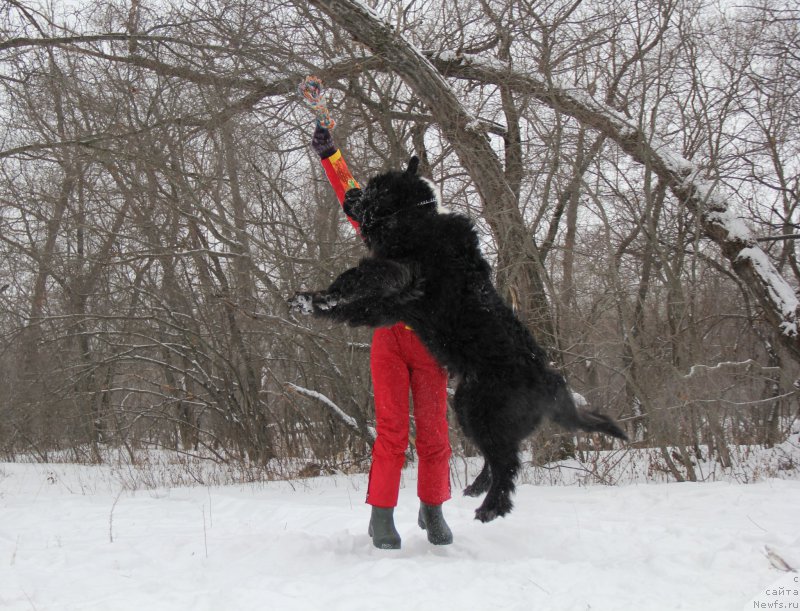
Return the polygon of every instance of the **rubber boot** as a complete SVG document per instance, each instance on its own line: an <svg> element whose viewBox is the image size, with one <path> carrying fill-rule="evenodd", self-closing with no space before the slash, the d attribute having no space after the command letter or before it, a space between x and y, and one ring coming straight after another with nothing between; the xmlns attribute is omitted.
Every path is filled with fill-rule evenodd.
<svg viewBox="0 0 800 611"><path fill-rule="evenodd" d="M421 502L418 517L418 524L420 528L427 531L427 537L430 543L437 545L450 545L453 541L453 535L451 530L445 520L442 511L442 505L429 505Z"/></svg>
<svg viewBox="0 0 800 611"><path fill-rule="evenodd" d="M400 549L401 545L401 538L394 525L393 514L394 508L382 508L373 506L368 532L372 538L374 546L380 549Z"/></svg>

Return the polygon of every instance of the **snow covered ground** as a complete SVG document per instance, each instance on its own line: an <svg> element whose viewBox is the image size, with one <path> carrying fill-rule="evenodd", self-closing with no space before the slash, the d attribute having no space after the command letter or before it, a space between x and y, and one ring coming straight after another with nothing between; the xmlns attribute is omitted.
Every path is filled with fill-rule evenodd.
<svg viewBox="0 0 800 611"><path fill-rule="evenodd" d="M397 552L373 549L366 530L370 508L363 503L367 477L339 475L289 482L128 490L113 468L69 465L0 463L0 609L7 610L312 610L316 609L371 610L499 609L503 610L754 609L755 602L776 599L765 594L769 584L798 575L777 570L766 555L765 545L791 565L800 566L800 480L774 479L758 483L634 484L618 486L520 486L512 515L485 525L471 519L477 500L456 495L445 509L456 538L452 546L433 548L417 526L414 469L406 471L396 516L404 547Z"/></svg>

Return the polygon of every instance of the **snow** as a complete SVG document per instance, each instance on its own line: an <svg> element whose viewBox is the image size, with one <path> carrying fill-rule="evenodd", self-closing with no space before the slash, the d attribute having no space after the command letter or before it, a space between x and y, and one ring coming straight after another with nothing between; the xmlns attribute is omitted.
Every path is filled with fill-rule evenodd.
<svg viewBox="0 0 800 611"><path fill-rule="evenodd" d="M460 55L456 52L452 50L445 50L435 55L439 60L445 62L454 62L460 60Z"/></svg>
<svg viewBox="0 0 800 611"><path fill-rule="evenodd" d="M571 395L576 406L580 408L589 408L590 404L588 400L581 394L571 389L570 390Z"/></svg>
<svg viewBox="0 0 800 611"><path fill-rule="evenodd" d="M465 125L464 129L469 131L478 132L482 131L480 122L476 119L473 119Z"/></svg>
<svg viewBox="0 0 800 611"><path fill-rule="evenodd" d="M694 377L698 373L724 369L743 369L748 372L752 369L755 368L762 372L767 371L780 371L780 367L766 367L754 359L747 359L743 361L725 361L719 362L715 365L697 364L692 366L687 374L680 376L685 379Z"/></svg>
<svg viewBox="0 0 800 611"><path fill-rule="evenodd" d="M753 235L751 231L740 217L734 214L721 199L720 197L710 192L710 189L706 191L707 195L701 195L700 199L704 201L708 201L712 202L711 210L704 213L707 220L725 228L727 235L727 240L737 242L744 244L748 244L752 247L755 243Z"/></svg>
<svg viewBox="0 0 800 611"><path fill-rule="evenodd" d="M683 484L635 484L616 486L519 486L512 515L485 525L472 519L477 500L456 495L444 508L456 540L450 547L432 547L416 524L415 468L406 470L395 519L404 544L399 552L374 549L366 532L370 508L364 504L366 475L337 475L299 481L129 490L130 475L102 466L0 463L0 608L7 610L171 610L325 609L360 610L501 609L505 610L754 609L753 602L773 600L771 584L782 583L784 597L796 573L781 573L769 554L796 568L800 563L800 532L797 528L800 481L775 479L747 485L726 482Z"/></svg>
<svg viewBox="0 0 800 611"><path fill-rule="evenodd" d="M555 81L555 85L554 90L565 98L569 100L574 104L604 117L614 128L621 139L628 139L637 137L639 133L638 128L630 122L626 116L607 105L598 101L586 91Z"/></svg>
<svg viewBox="0 0 800 611"><path fill-rule="evenodd" d="M764 284L770 298L783 318L783 322L780 324L781 332L790 337L798 337L798 328L797 313L800 304L794 291L779 273L763 250L757 247L749 247L741 250L738 255L738 259L749 259Z"/></svg>
<svg viewBox="0 0 800 611"><path fill-rule="evenodd" d="M672 145L668 144L656 136L650 135L649 142L651 150L656 153L664 165L676 176L689 176L694 173L697 174L697 166L682 155L672 148ZM695 178L693 181L696 187L700 180Z"/></svg>

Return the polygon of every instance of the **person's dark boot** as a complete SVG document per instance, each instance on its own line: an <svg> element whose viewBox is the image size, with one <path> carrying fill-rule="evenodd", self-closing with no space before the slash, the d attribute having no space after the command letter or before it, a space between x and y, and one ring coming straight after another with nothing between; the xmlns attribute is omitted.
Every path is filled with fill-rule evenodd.
<svg viewBox="0 0 800 611"><path fill-rule="evenodd" d="M442 505L429 505L421 502L418 517L418 524L420 528L427 531L427 537L430 543L437 545L450 545L453 541L453 537L452 532L445 520L442 511Z"/></svg>
<svg viewBox="0 0 800 611"><path fill-rule="evenodd" d="M372 538L374 546L380 549L400 549L401 545L401 538L394 525L393 514L394 508L382 508L373 506L368 532Z"/></svg>

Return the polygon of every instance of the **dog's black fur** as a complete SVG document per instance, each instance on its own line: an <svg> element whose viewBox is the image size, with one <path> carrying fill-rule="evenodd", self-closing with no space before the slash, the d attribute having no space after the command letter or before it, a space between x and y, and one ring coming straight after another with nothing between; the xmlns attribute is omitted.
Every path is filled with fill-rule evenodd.
<svg viewBox="0 0 800 611"><path fill-rule="evenodd" d="M355 325L386 326L401 321L411 326L430 351L458 382L453 403L457 418L466 435L476 443L486 459L482 472L464 492L474 497L489 491L476 513L476 519L487 522L512 510L511 494L518 469L520 442L534 431L545 415L566 428L601 432L626 440L625 432L609 417L597 412L577 408L562 376L548 365L546 354L497 293L490 278L490 267L480 252L478 237L471 221L463 215L438 213L431 184L416 175L418 160L414 156L405 171L384 173L370 180L360 199L357 192L348 193L347 212L361 222L361 232L370 250L370 256L339 276L326 291L295 294L289 305L297 311Z"/></svg>

